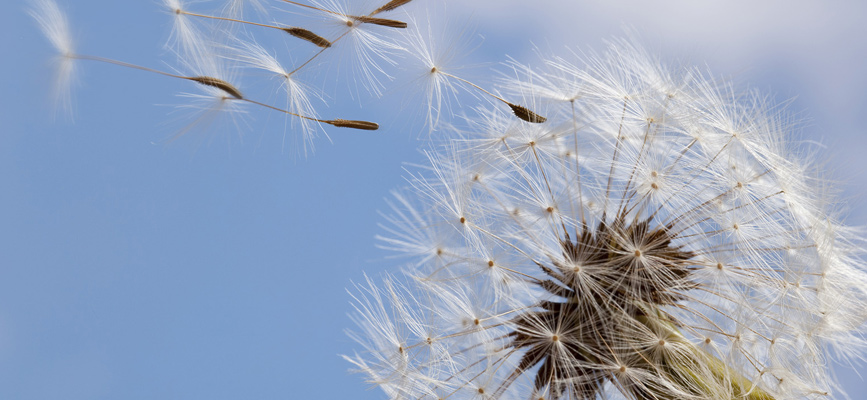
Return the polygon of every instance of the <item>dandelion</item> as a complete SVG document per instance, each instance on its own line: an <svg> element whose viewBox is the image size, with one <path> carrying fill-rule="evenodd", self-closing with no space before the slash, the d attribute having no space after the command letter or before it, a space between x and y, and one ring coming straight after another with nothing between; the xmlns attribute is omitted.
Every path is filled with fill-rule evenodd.
<svg viewBox="0 0 867 400"><path fill-rule="evenodd" d="M483 111L454 142L429 153L429 166L411 175L409 188L396 192L382 239L383 246L407 259L408 284L389 277L381 285L369 281L357 288L354 338L362 350L346 358L373 383L394 399L749 399L753 400L819 398L842 395L828 368L830 358L857 359L863 355L867 297L863 233L842 224L825 182L816 175L807 150L789 141L794 122L757 92L741 93L695 69L677 69L663 64L630 41L613 41L605 54L591 56L583 65L560 58L546 59L541 70L511 62L514 77L503 79L504 88L544 104L548 120L534 125L512 119L499 109Z"/></svg>

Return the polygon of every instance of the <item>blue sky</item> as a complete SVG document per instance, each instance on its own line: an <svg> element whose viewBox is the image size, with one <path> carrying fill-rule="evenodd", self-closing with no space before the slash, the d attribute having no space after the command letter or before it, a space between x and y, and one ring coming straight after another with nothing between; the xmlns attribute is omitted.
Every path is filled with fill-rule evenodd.
<svg viewBox="0 0 867 400"><path fill-rule="evenodd" d="M179 92L194 90L189 83L108 65L82 64L81 84L75 92L75 122L50 119L50 48L24 11L26 2L18 1L0 16L0 53L5 55L0 67L0 177L0 399L174 399L383 398L378 390L369 390L338 356L355 348L342 331L350 326L348 287L364 275L399 269L376 248L374 237L388 191L403 184L404 163L421 161L418 117L401 108L402 90L389 90L381 101L362 95L348 96L338 84L328 91L335 105L327 109L328 117L377 120L383 128L375 132L328 129L334 144L319 138L314 156L294 158L283 144L283 118L252 110L239 141L231 130L216 129L165 141L183 126L173 108ZM472 3L448 1L445 14L460 27L467 20L484 39L467 63L500 62L508 55L531 62L533 43L545 48L601 48L602 40L621 35L627 26L664 57L707 66L712 71L772 94L779 102L794 98L788 109L807 119L799 138L821 144L831 177L840 182L851 225L867 225L867 211L860 207L867 195L867 140L861 119L867 107L867 29L860 22L867 8L857 2L768 1L757 7L744 0L699 6L687 1L641 2L476 0ZM156 1L132 2L88 0L59 3L67 11L80 52L156 67L172 66L173 58L163 49L172 21ZM858 397L867 387L851 370L837 369L846 388ZM215 0L196 4L196 10L208 11ZM479 77L490 69L476 68Z"/></svg>

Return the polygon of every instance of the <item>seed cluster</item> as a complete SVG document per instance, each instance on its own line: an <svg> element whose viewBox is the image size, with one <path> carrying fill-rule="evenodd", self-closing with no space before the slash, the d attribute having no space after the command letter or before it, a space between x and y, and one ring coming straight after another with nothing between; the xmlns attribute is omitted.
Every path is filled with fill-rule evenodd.
<svg viewBox="0 0 867 400"><path fill-rule="evenodd" d="M635 323L659 318L663 313L658 306L675 304L679 298L678 292L693 285L689 279L689 261L693 254L673 246L666 228L650 229L651 220L628 223L621 218L609 224L602 223L594 230L584 228L573 241L568 239L562 243L565 264L552 259L553 268L540 267L552 280L541 281L539 286L560 300L539 302L539 310L524 312L511 321L514 328L510 348L526 350L515 371L516 376L539 365L534 382L537 391L549 388L556 399L568 393L579 399L595 399L607 379L616 379L616 375L602 372L582 365L616 364L622 360L639 358L642 353L618 347L623 337L638 328L651 329ZM649 373L654 373L649 363L642 363ZM644 355L648 360L655 357Z"/></svg>

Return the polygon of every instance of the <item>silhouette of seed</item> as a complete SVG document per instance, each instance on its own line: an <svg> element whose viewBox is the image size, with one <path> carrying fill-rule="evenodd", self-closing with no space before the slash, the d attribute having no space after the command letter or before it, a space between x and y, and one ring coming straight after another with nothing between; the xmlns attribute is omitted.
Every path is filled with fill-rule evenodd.
<svg viewBox="0 0 867 400"><path fill-rule="evenodd" d="M239 90L229 83L220 79L212 77L204 76L199 76L197 77L186 77L186 79L208 86L215 87L222 90L233 97L237 99L243 99L243 96Z"/></svg>
<svg viewBox="0 0 867 400"><path fill-rule="evenodd" d="M300 39L305 40L319 47L323 48L327 48L331 46L331 42L324 38L306 29L302 28L294 27L289 28L283 28L283 30L291 35Z"/></svg>
<svg viewBox="0 0 867 400"><path fill-rule="evenodd" d="M546 122L547 118L537 114L525 107L511 103L507 103L515 115L520 119L528 122L535 123L541 123Z"/></svg>
<svg viewBox="0 0 867 400"><path fill-rule="evenodd" d="M353 120L336 119L332 120L321 121L336 127L341 127L357 129L366 130L376 130L380 127L377 123L365 121Z"/></svg>
<svg viewBox="0 0 867 400"><path fill-rule="evenodd" d="M397 28L406 28L408 23L404 22L395 20L364 16L361 16L356 18L359 22L366 23L383 26Z"/></svg>

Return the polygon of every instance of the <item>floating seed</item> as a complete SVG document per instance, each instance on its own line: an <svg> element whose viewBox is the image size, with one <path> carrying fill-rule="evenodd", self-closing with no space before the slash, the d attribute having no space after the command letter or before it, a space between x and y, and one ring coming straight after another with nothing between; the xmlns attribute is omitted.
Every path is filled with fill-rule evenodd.
<svg viewBox="0 0 867 400"><path fill-rule="evenodd" d="M205 85L215 87L222 90L233 97L237 99L243 99L243 96L239 90L229 83L220 79L206 76L201 76L197 77L186 77L186 79Z"/></svg>
<svg viewBox="0 0 867 400"><path fill-rule="evenodd" d="M356 18L359 22L372 24L389 27L398 28L405 28L408 26L406 22L388 19L364 16L360 16Z"/></svg>
<svg viewBox="0 0 867 400"><path fill-rule="evenodd" d="M331 42L324 38L306 29L302 28L294 27L289 28L281 29L293 36L298 38L309 42L319 47L323 48L327 48L331 46Z"/></svg>
<svg viewBox="0 0 867 400"><path fill-rule="evenodd" d="M366 130L376 130L380 127L377 123L365 121L353 120L335 119L333 120L321 121L336 127L341 127L357 129Z"/></svg>
<svg viewBox="0 0 867 400"><path fill-rule="evenodd" d="M537 114L525 107L511 103L507 103L515 115L519 118L525 121L533 123L541 123L546 122L547 118Z"/></svg>
<svg viewBox="0 0 867 400"><path fill-rule="evenodd" d="M390 11L397 8L410 2L412 0L392 0L375 10L375 11L370 14L373 15L383 12Z"/></svg>

